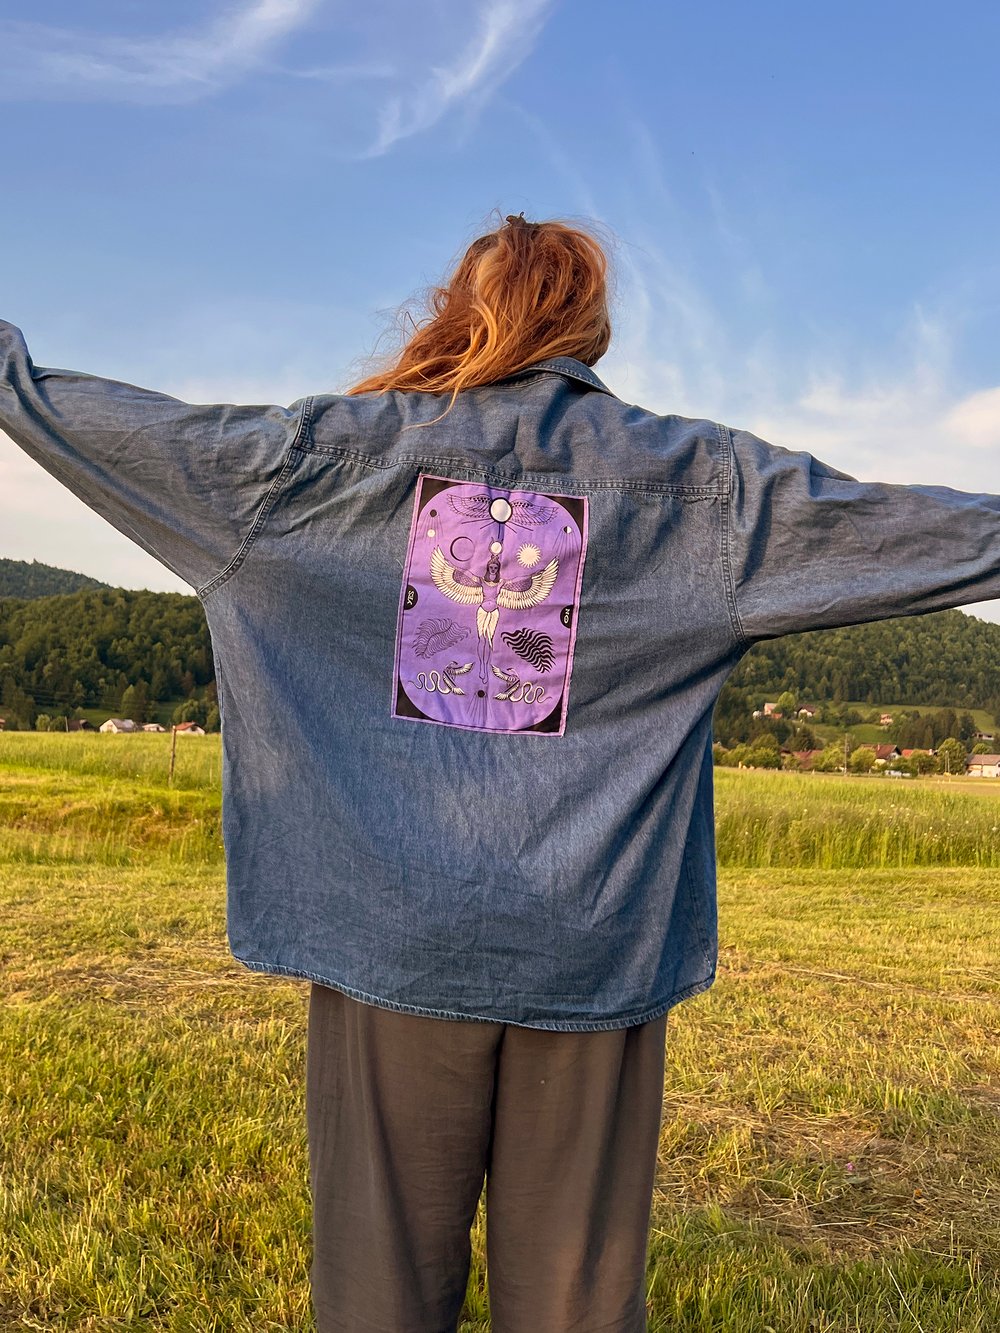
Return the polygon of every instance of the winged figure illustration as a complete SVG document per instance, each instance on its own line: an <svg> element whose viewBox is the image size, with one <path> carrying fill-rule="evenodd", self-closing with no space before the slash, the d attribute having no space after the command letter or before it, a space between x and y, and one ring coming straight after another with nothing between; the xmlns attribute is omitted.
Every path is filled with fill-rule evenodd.
<svg viewBox="0 0 1000 1333"><path fill-rule="evenodd" d="M435 585L442 594L457 604L476 607L481 675L483 682L487 681L495 633L500 609L523 611L539 605L549 596L555 584L559 569L558 560L554 558L533 574L513 579L501 578L499 554L493 553L482 576L457 567L449 562L440 546L435 546L430 559L430 574ZM528 508L544 508L540 506L524 506Z"/></svg>

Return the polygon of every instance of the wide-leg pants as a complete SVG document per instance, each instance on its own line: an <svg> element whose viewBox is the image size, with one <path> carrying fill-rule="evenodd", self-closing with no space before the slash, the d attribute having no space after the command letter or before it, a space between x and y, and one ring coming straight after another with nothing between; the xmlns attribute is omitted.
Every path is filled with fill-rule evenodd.
<svg viewBox="0 0 1000 1333"><path fill-rule="evenodd" d="M576 1033L410 1015L356 1001L333 989L313 984L310 1000L307 1069L307 1113L313 1210L312 1297L319 1333L455 1333L465 1293L471 1254L470 1232L485 1178L487 1270L493 1333L639 1333L646 1329L645 1261L663 1093L666 1017L620 1030Z"/></svg>

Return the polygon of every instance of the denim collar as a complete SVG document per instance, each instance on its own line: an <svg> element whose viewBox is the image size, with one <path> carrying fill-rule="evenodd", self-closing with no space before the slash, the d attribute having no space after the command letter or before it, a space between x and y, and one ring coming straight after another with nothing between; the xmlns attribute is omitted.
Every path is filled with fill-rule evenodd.
<svg viewBox="0 0 1000 1333"><path fill-rule="evenodd" d="M612 396L615 396L612 390L608 388L590 367L575 358L563 356L543 360L523 368L506 378L516 379L542 371L557 373L575 379Z"/></svg>

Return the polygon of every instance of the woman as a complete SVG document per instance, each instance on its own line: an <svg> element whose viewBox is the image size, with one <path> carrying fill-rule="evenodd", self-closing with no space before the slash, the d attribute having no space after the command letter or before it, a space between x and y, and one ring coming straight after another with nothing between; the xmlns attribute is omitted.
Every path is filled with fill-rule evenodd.
<svg viewBox="0 0 1000 1333"><path fill-rule="evenodd" d="M469 1230L485 1178L492 1326L502 1333L558 1333L644 1329L644 1263L661 1105L666 1011L713 983L717 950L710 719L722 682L754 641L791 632L909 614L1000 596L999 498L942 489L863 484L812 459L710 421L658 415L620 401L591 369L609 346L605 253L588 229L520 217L475 240L393 363L344 395L320 393L289 407L195 406L114 381L33 367L18 330L0 323L0 426L42 466L196 589L211 627L222 711L229 940L235 956L253 969L311 980L307 1105L314 1216L313 1296L320 1333L435 1333L456 1327L468 1273Z"/></svg>

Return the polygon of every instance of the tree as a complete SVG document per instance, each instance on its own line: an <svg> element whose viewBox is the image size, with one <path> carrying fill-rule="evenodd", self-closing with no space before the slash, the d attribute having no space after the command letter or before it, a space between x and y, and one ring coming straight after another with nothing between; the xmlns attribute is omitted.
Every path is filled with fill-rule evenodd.
<svg viewBox="0 0 1000 1333"><path fill-rule="evenodd" d="M870 746L860 745L850 753L848 765L851 772L860 773L870 772L876 763L875 749Z"/></svg>
<svg viewBox="0 0 1000 1333"><path fill-rule="evenodd" d="M220 730L221 722L220 711L217 704L210 704L207 709L205 727L206 731L211 732L216 732Z"/></svg>
<svg viewBox="0 0 1000 1333"><path fill-rule="evenodd" d="M973 746L972 755L992 753L990 745L983 741L979 741Z"/></svg>
<svg viewBox="0 0 1000 1333"><path fill-rule="evenodd" d="M130 718L141 725L149 720L150 707L148 686L144 680L139 680L135 684L131 684L123 690L121 698L121 717Z"/></svg>
<svg viewBox="0 0 1000 1333"><path fill-rule="evenodd" d="M49 729L50 717L48 714L40 713L36 716L35 723L35 729L39 731L46 731Z"/></svg>
<svg viewBox="0 0 1000 1333"><path fill-rule="evenodd" d="M958 739L966 743L973 740L979 728L973 716L967 710L959 716L956 734Z"/></svg>
<svg viewBox="0 0 1000 1333"><path fill-rule="evenodd" d="M833 742L825 747L819 755L813 760L813 767L815 771L827 773L840 771L843 766L843 745L839 742Z"/></svg>
<svg viewBox="0 0 1000 1333"><path fill-rule="evenodd" d="M778 695L775 705L776 711L780 712L785 718L790 718L796 713L797 701L795 696L791 691L787 690Z"/></svg>
<svg viewBox="0 0 1000 1333"><path fill-rule="evenodd" d="M758 751L764 751L778 753L780 748L778 741L775 735L770 732L762 732L752 741L752 748Z"/></svg>
<svg viewBox="0 0 1000 1333"><path fill-rule="evenodd" d="M207 710L204 700L196 699L187 699L174 710L172 716L172 723L176 724L187 721L191 721L205 727Z"/></svg>
<svg viewBox="0 0 1000 1333"><path fill-rule="evenodd" d="M815 732L808 726L804 724L796 724L793 728L789 743L791 747L798 751L815 750L820 748Z"/></svg>
<svg viewBox="0 0 1000 1333"><path fill-rule="evenodd" d="M966 765L966 753L964 745L956 738L952 736L942 741L938 749L939 772L955 775L961 775L965 773Z"/></svg>

